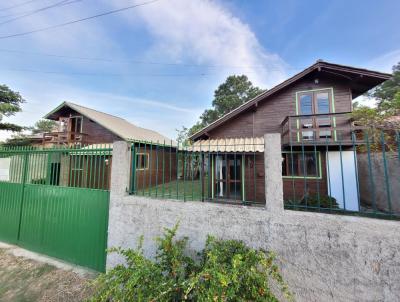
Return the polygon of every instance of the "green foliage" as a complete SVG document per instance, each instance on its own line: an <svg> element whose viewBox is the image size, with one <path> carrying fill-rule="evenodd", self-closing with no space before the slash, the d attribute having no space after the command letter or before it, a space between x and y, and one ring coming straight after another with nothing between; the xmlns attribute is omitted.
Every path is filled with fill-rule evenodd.
<svg viewBox="0 0 400 302"><path fill-rule="evenodd" d="M367 106L358 106L357 108L353 110L352 115L352 119L359 125L375 127L379 127L379 125L383 125L384 122L387 117L388 116L381 111L376 108L372 108Z"/></svg>
<svg viewBox="0 0 400 302"><path fill-rule="evenodd" d="M187 134L190 136L229 112L265 91L253 85L252 82L248 79L246 75L231 75L215 91L211 109L206 109L202 114L199 121L189 129Z"/></svg>
<svg viewBox="0 0 400 302"><path fill-rule="evenodd" d="M283 294L289 300L293 299L279 271L278 267L275 263L275 255L272 253L266 253L259 250L255 250L245 246L243 242L232 240L219 240L213 237L209 236L203 253L199 273L190 280L189 287L186 291L190 301L279 301L270 288L271 280L280 286Z"/></svg>
<svg viewBox="0 0 400 302"><path fill-rule="evenodd" d="M370 95L378 100L378 107L381 107L383 105L389 105L390 107L390 103L394 100L396 95L400 92L400 61L399 63L392 67L393 75L393 77L380 85L370 93Z"/></svg>
<svg viewBox="0 0 400 302"><path fill-rule="evenodd" d="M197 261L186 255L187 238L175 239L178 225L172 229L166 229L163 237L157 238L158 250L154 260L150 260L144 257L142 247L143 237L136 250L130 249L126 250L118 248L111 251L119 253L125 260L125 265L118 265L107 273L100 276L95 282L97 290L91 301L95 302L122 301L126 302L135 301L263 301L279 301L269 288L272 281L280 287L283 294L289 301L293 299L275 263L275 258L274 254L252 249L246 246L241 242L230 240L225 241L209 236L204 250L199 254Z"/></svg>
<svg viewBox="0 0 400 302"><path fill-rule="evenodd" d="M17 92L12 91L8 86L4 85L0 85L0 130L19 131L23 130L24 128L20 126L10 123L2 123L3 118L11 116L18 112L22 111L21 105L24 101L21 95Z"/></svg>
<svg viewBox="0 0 400 302"><path fill-rule="evenodd" d="M189 129L186 127L184 126L183 125L181 129L176 129L177 135L177 141L181 147L185 147L190 145L189 136Z"/></svg>
<svg viewBox="0 0 400 302"><path fill-rule="evenodd" d="M236 108L245 102L253 98L263 92L263 90L259 88L254 86L248 79L244 74L240 76L229 76L224 83L220 85L214 94L214 99L212 103L213 109L204 111L205 116L210 118L210 120L205 120L209 123L213 121L217 118L227 113Z"/></svg>
<svg viewBox="0 0 400 302"><path fill-rule="evenodd" d="M373 128L384 128L388 126L395 128L400 125L388 125L389 118L400 114L400 61L397 65L393 66L393 77L380 85L371 92L368 95L378 100L377 108L372 108L365 106L361 106L357 103L353 103L353 111L352 116L356 123L365 126L370 126Z"/></svg>
<svg viewBox="0 0 400 302"><path fill-rule="evenodd" d="M56 121L44 119L40 119L42 120L37 121L32 129L32 133L37 134L35 133L39 133L52 132L58 125Z"/></svg>
<svg viewBox="0 0 400 302"><path fill-rule="evenodd" d="M339 205L334 197L330 197L329 195L320 194L318 197L318 194L311 194L304 196L299 200L294 200L296 201L290 200L284 202L288 205L295 206L304 206L320 208L333 209L338 209Z"/></svg>

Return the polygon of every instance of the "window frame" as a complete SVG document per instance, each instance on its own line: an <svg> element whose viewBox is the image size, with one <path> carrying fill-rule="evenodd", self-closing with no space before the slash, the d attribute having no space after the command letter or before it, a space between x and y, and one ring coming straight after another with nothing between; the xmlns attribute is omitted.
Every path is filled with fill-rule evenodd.
<svg viewBox="0 0 400 302"><path fill-rule="evenodd" d="M302 94L311 94L312 98L312 111L313 113L309 116L312 121L313 128L320 129L322 130L313 131L314 139L320 139L319 134L320 131L330 131L328 130L324 130L325 127L319 127L318 122L318 116L314 116L317 114L315 110L318 106L317 99L317 92L328 92L329 109L329 113L325 114L335 114L335 104L334 91L333 87L326 87L324 88L312 89L300 91L297 91L295 98L296 115L304 115L300 114L301 108L300 99ZM336 119L334 116L330 118L332 124L331 127L334 130L331 130L332 136L335 142L337 139L337 134L335 129L336 127ZM301 119L305 119L304 117L302 118L298 118L296 122L297 129L301 130ZM297 140L299 141L301 140L300 131L297 134ZM304 131L305 133L307 128L305 128Z"/></svg>
<svg viewBox="0 0 400 302"><path fill-rule="evenodd" d="M304 154L312 154L312 155L316 154L317 162L317 169L318 175L316 176L304 176L283 175L283 169L282 172L282 178L285 179L308 179L321 180L322 178L322 169L321 152L319 151L304 151ZM288 167L288 165L289 161L287 156L291 156L291 154L303 154L303 151L283 151L282 154L282 161L286 159L286 174L290 174L287 172L290 172L290 167ZM301 168L301 164L298 156L298 160L296 162L297 166Z"/></svg>
<svg viewBox="0 0 400 302"><path fill-rule="evenodd" d="M136 171L142 171L149 170L150 165L149 158L149 153L146 153L142 152L140 153L136 153L135 156L136 156L135 161ZM145 156L147 158L145 162L146 164L144 168L139 168L138 166L139 160L139 156Z"/></svg>
<svg viewBox="0 0 400 302"><path fill-rule="evenodd" d="M329 113L325 114L335 113L335 108L334 91L332 87L328 87L326 88L322 88L314 89L299 91L296 92L296 115L302 115L304 114L300 114L301 107L300 100L301 95L311 94L312 96L312 109L313 113L310 115L313 115L320 114L315 112L317 105L316 99L315 95L319 92L324 92L324 91L328 92L329 104Z"/></svg>

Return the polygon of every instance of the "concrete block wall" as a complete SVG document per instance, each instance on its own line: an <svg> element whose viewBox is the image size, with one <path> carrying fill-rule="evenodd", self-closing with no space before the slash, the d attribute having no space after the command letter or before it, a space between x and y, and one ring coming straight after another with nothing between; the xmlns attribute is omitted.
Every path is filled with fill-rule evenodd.
<svg viewBox="0 0 400 302"><path fill-rule="evenodd" d="M267 204L265 208L216 204L208 203L150 199L137 196L129 196L126 192L129 182L129 154L127 143L114 144L114 161L111 191L108 246L135 247L139 236L145 235L144 248L146 256L151 257L155 254L154 238L162 234L164 227L171 227L180 221L178 236L189 236L189 249L193 251L201 250L204 246L207 235L211 234L221 238L242 240L251 247L276 251L283 274L298 301L400 301L400 223L396 221L389 221L366 218L283 210L282 190L278 183L270 187L266 184ZM280 142L277 135L266 136L266 175L270 175L269 182L281 182L280 170ZM106 267L110 268L122 261L116 254L108 254Z"/></svg>

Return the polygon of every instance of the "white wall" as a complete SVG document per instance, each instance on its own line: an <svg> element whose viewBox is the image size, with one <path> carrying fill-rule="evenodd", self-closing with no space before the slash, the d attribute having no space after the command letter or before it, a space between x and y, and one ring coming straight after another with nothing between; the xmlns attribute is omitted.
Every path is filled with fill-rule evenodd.
<svg viewBox="0 0 400 302"><path fill-rule="evenodd" d="M358 199L359 199L357 180L357 169L354 151L330 151L326 153L327 172L329 170L328 179L328 191L330 195L335 198L339 205L339 208L354 211L359 211Z"/></svg>
<svg viewBox="0 0 400 302"><path fill-rule="evenodd" d="M0 158L0 181L9 181L9 172L11 159L9 158Z"/></svg>

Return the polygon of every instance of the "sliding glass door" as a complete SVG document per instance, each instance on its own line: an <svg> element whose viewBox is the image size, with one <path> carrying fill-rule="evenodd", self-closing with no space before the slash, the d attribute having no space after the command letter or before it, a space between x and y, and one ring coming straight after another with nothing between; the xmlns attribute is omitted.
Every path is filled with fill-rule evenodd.
<svg viewBox="0 0 400 302"><path fill-rule="evenodd" d="M240 201L242 198L241 184L242 182L241 156L234 154L223 154L219 155L215 155L214 190L214 197L217 199L228 199L233 201L235 200Z"/></svg>

